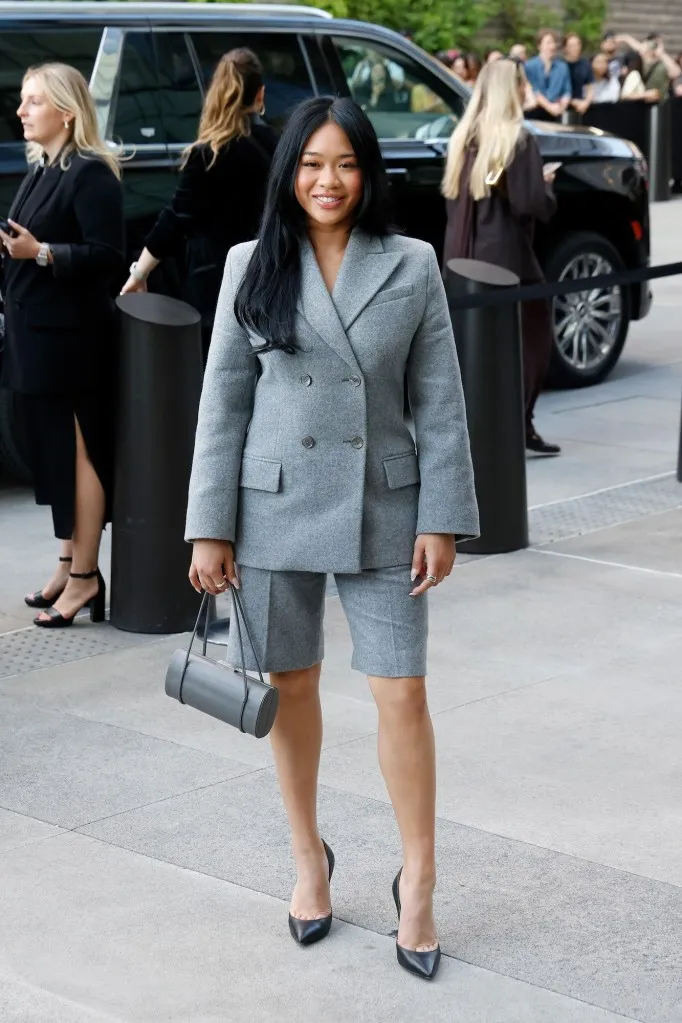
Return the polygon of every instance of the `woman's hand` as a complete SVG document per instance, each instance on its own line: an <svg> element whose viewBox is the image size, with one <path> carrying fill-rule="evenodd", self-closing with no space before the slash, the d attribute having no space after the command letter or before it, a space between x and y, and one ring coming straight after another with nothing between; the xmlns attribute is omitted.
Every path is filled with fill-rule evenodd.
<svg viewBox="0 0 682 1023"><path fill-rule="evenodd" d="M228 584L239 590L239 581L234 562L234 556L233 545L227 541L208 539L199 539L194 541L192 561L189 574L190 582L197 592L204 590L213 595L218 595L226 590Z"/></svg>
<svg viewBox="0 0 682 1023"><path fill-rule="evenodd" d="M121 290L120 294L122 295L133 292L147 292L147 283L146 279L142 280L138 280L131 275Z"/></svg>
<svg viewBox="0 0 682 1023"><path fill-rule="evenodd" d="M410 592L410 596L418 596L439 583L450 574L454 565L456 553L455 535L447 534L419 534L416 539L412 564L412 573L411 577L413 582L421 575L424 581Z"/></svg>
<svg viewBox="0 0 682 1023"><path fill-rule="evenodd" d="M15 232L15 236L9 235L0 230L0 236L6 252L12 259L35 259L39 253L40 249L40 244L36 239L29 231L12 220L8 220L8 222Z"/></svg>

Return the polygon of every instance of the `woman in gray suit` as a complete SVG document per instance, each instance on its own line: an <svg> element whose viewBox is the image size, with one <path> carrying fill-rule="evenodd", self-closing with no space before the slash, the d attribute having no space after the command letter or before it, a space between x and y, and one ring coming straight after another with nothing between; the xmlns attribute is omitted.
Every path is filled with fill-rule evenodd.
<svg viewBox="0 0 682 1023"><path fill-rule="evenodd" d="M281 789L291 828L297 875L289 919L292 936L303 945L324 938L331 924L329 884L335 859L316 827L317 781L322 735L319 686L326 573L333 573L354 641L353 667L366 673L379 710L379 758L402 837L403 865L392 886L399 917L397 952L400 965L426 978L435 975L440 957L433 916L435 803L434 739L425 690L428 591L452 572L456 538L477 535L478 520L459 368L437 257L429 245L391 233L387 211L387 188L378 140L367 117L352 100L319 98L303 103L291 117L275 152L259 240L233 247L227 258L201 400L186 530L194 548L190 577L195 588L217 594L229 585L240 588L262 664L279 690L280 704L271 735ZM406 381L416 440L404 423L404 390Z"/></svg>

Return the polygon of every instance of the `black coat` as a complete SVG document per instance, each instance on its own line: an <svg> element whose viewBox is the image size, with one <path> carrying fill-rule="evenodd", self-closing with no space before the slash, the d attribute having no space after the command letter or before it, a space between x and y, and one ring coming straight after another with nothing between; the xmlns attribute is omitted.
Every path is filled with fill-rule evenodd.
<svg viewBox="0 0 682 1023"><path fill-rule="evenodd" d="M473 148L466 152L457 199L447 201L447 222L444 252L444 263L453 258L474 258L506 268L526 282L543 280L543 272L534 250L533 241L535 221L548 222L556 210L556 202L551 185L544 180L542 158L534 138L524 130L511 162L497 185L492 187L490 196L474 202L469 189L470 176L476 154Z"/></svg>
<svg viewBox="0 0 682 1023"><path fill-rule="evenodd" d="M275 132L262 122L252 119L251 136L233 140L221 149L211 167L212 150L206 145L194 146L181 173L178 186L170 205L161 212L153 229L145 240L145 247L159 260L181 253L185 247L187 277L184 297L201 312L205 328L212 324L227 253L233 245L253 239L257 235L262 214L271 159L277 140Z"/></svg>
<svg viewBox="0 0 682 1023"><path fill-rule="evenodd" d="M99 158L87 158L73 154L65 171L58 165L30 170L20 187L8 216L30 231L38 241L51 244L53 264L42 268L33 260L13 260L6 254L3 259L3 292L6 321L6 338L2 364L2 385L24 394L65 393L92 390L110 382L116 341L116 314L113 296L124 271L124 224L121 185L110 168Z"/></svg>

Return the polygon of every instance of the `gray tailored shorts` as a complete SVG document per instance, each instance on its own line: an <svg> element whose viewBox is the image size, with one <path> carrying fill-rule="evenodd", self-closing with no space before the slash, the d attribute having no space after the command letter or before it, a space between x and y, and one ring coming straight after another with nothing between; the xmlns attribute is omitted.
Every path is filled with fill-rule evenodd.
<svg viewBox="0 0 682 1023"><path fill-rule="evenodd" d="M353 644L352 668L367 674L382 677L417 677L425 675L428 626L427 596L411 597L410 565L362 571L356 574L335 574L335 580L340 600L349 625ZM261 667L264 672L282 672L307 668L321 661L324 655L323 625L325 604L326 575L321 573L266 570L239 566L240 595ZM236 627L230 627L226 661L233 666L242 665ZM251 672L257 668L242 628L246 666Z"/></svg>

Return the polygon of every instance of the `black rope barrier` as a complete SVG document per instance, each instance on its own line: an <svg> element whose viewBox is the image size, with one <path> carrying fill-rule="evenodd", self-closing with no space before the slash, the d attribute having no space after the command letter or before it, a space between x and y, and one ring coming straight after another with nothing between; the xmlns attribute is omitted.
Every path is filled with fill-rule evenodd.
<svg viewBox="0 0 682 1023"><path fill-rule="evenodd" d="M582 278L525 285L518 287L500 287L492 291L469 295L452 297L449 304L451 309L465 309L486 307L533 300L551 298L576 293L607 290L615 286L632 284L682 274L682 261L651 267L647 267Z"/></svg>

